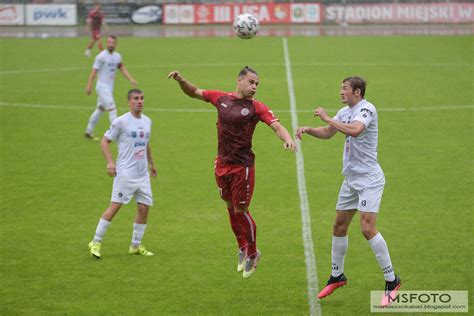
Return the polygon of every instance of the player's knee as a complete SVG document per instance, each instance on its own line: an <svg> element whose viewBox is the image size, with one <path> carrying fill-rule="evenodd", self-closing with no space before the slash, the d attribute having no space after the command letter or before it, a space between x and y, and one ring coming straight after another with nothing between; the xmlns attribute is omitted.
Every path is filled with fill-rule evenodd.
<svg viewBox="0 0 474 316"><path fill-rule="evenodd" d="M375 226L368 222L362 222L361 225L361 231L364 236L367 240L369 240L375 236L377 231L376 230Z"/></svg>
<svg viewBox="0 0 474 316"><path fill-rule="evenodd" d="M344 223L339 222L339 223L336 221L333 226L333 235L336 236L346 236L347 234L348 229L348 225Z"/></svg>
<svg viewBox="0 0 474 316"><path fill-rule="evenodd" d="M237 205L239 206L234 205L234 211L238 213L243 213L248 212L248 206L244 205Z"/></svg>

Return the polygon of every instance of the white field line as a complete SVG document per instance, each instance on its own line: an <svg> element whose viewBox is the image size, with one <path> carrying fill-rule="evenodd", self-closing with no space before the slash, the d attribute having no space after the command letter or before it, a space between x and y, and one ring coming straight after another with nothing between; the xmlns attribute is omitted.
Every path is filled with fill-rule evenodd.
<svg viewBox="0 0 474 316"><path fill-rule="evenodd" d="M319 290L316 266L316 261L314 253L309 206L304 169L304 159L301 147L301 142L297 140L296 164L298 184L298 188L300 199L300 203L302 226L302 237L304 245L304 253L305 257L308 297L310 311L310 315L321 315L321 307L316 297ZM288 49L287 39L283 37L283 46L287 81L290 103L290 109L293 132L293 136L295 134L298 127L298 122L294 89L289 52Z"/></svg>
<svg viewBox="0 0 474 316"><path fill-rule="evenodd" d="M435 68L446 67L453 67L474 68L474 63L449 63L444 62L436 63L409 63L403 62L399 63L373 62L374 63L366 62L301 62L297 63L292 63L292 67L366 67L431 67ZM169 71L179 68L207 68L211 67L215 68L224 67L230 67L235 66L237 73L242 67L244 63L195 63L193 64L177 64L155 65L146 64L138 65L127 65L127 68L163 68ZM26 74L39 73L62 72L76 71L85 70L89 71L91 66L85 67L73 67L51 68L25 69L0 69L0 75L7 75ZM282 66L282 63L255 63L250 66L255 67L275 67Z"/></svg>
<svg viewBox="0 0 474 316"><path fill-rule="evenodd" d="M4 102L0 101L0 107L32 108L45 109L77 110L86 110L91 111L96 108L93 101L90 106L64 105L31 104ZM427 111L450 110L474 109L474 104L470 105L445 105L421 107L410 107L388 108L377 109L378 112L410 112ZM212 107L206 108L156 108L145 106L145 112L167 112L212 113L216 112ZM291 113L293 110L283 109L276 109L272 108L273 112L278 113ZM295 113L313 113L314 110L299 110L295 109ZM329 107L328 112L335 112L339 109Z"/></svg>

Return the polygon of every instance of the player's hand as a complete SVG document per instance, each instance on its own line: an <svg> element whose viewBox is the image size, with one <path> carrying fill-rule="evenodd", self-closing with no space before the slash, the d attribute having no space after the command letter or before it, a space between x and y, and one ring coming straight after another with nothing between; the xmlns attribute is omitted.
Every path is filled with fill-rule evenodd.
<svg viewBox="0 0 474 316"><path fill-rule="evenodd" d="M154 166L150 166L151 175L154 179L157 175L157 171L155 167Z"/></svg>
<svg viewBox="0 0 474 316"><path fill-rule="evenodd" d="M307 133L310 128L311 127L303 126L305 127L301 127L297 129L296 134L296 138L301 140L302 138L302 134Z"/></svg>
<svg viewBox="0 0 474 316"><path fill-rule="evenodd" d="M136 80L132 78L130 81L131 84L134 89L137 85L137 84Z"/></svg>
<svg viewBox="0 0 474 316"><path fill-rule="evenodd" d="M173 71L168 74L168 79L171 78L172 78L177 81L182 81L183 79L183 78L179 72L180 71Z"/></svg>
<svg viewBox="0 0 474 316"><path fill-rule="evenodd" d="M321 107L319 107L315 109L314 114L315 118L317 115L322 121L327 122L329 119L329 117L325 109Z"/></svg>
<svg viewBox="0 0 474 316"><path fill-rule="evenodd" d="M290 149L294 152L296 152L297 148L295 143L291 140L292 141L285 141L283 145L285 149Z"/></svg>
<svg viewBox="0 0 474 316"><path fill-rule="evenodd" d="M85 89L86 95L90 95L92 91L92 88L90 87L86 87L86 91Z"/></svg>
<svg viewBox="0 0 474 316"><path fill-rule="evenodd" d="M116 176L116 167L114 162L108 162L107 164L107 168L108 174L109 176L114 177Z"/></svg>

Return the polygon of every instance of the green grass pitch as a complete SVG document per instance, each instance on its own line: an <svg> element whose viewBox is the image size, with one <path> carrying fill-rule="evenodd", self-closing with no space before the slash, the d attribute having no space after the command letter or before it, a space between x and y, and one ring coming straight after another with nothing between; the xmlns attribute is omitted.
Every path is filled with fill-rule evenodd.
<svg viewBox="0 0 474 316"><path fill-rule="evenodd" d="M0 315L23 314L146 314L307 315L309 311L295 160L293 153L284 151L280 142L268 126L259 123L254 136L256 159L256 187L251 209L258 227L258 246L263 255L257 273L247 281L235 272L236 248L223 202L219 198L212 171L216 148L216 115L212 112L168 111L191 109L212 110L212 106L184 96L175 82L165 78L170 70L177 70L201 88L234 91L237 73L246 64L259 71L261 84L256 97L271 107L286 127L292 131L282 40L277 37L258 37L250 41L228 38L119 38L117 50L145 93L145 112L154 122L151 143L159 175L152 183L155 201L143 243L157 255L151 258L127 255L135 211L134 203L122 208L105 236L101 261L90 257L87 247L101 214L108 204L112 184L97 142L84 140L83 131L96 103L95 95L87 97L84 92L92 61L82 55L87 39L0 39L0 158L1 260ZM288 39L299 125L321 125L310 113L317 106L324 106L334 113L341 105L339 99L340 80L357 73L370 81L366 96L379 110L379 160L388 179L377 223L388 244L396 273L402 277L404 290L469 290L471 313L473 309L472 263L473 189L473 37L360 37L293 37ZM319 287L323 287L330 272L331 233L338 190L342 180L341 169L343 134L327 142L305 136L302 142ZM368 315L370 290L383 290L384 280L370 247L361 234L356 216L350 230L350 244L346 260L347 286L320 302L322 315ZM128 82L118 73L114 95L121 114L125 112ZM108 117L103 116L95 132L100 135L108 128Z"/></svg>

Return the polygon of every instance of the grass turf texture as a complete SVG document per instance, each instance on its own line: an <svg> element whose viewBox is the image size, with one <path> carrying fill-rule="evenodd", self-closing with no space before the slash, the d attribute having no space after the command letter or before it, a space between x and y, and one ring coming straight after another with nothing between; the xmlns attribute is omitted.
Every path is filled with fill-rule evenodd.
<svg viewBox="0 0 474 316"><path fill-rule="evenodd" d="M1 267L0 314L98 313L117 314L249 314L282 314L303 315L308 313L306 278L294 155L283 150L280 142L269 128L260 123L253 138L256 155L256 187L251 209L258 227L258 246L263 255L257 273L247 281L235 272L236 248L224 205L218 197L212 170L216 149L215 112L159 112L163 109L213 109L210 105L185 97L174 81L165 79L169 71L176 69L201 88L234 91L236 75L244 64L252 66L260 73L261 83L256 97L270 106L288 129L292 128L281 38L256 38L250 41L227 38L166 39L152 38L119 38L117 50L145 93L145 112L154 122L151 143L159 175L152 183L155 198L143 244L156 254L153 258L127 255L135 211L134 203L122 208L105 236L101 260L92 260L87 249L100 215L108 204L112 180L106 176L106 168L97 143L85 140L82 135L97 98L83 94L92 61L82 55L87 39L0 39L1 211L2 263ZM292 38L288 40L298 110L311 110L322 104L333 114L341 105L338 96L341 79L355 73L370 80L366 97L379 108L379 159L388 179L377 224L388 243L395 270L403 279L403 290L469 290L472 311L472 231L473 191L473 108L391 112L395 108L419 109L443 106L473 104L473 37L372 37ZM336 198L342 179L340 174L343 135L326 142L304 136L303 149L320 289L324 286L331 269L331 234ZM347 286L320 302L323 315L369 314L369 290L383 290L383 277L369 246L360 233L357 215L350 230L350 244L346 260ZM128 82L118 73L114 95L120 114L125 113ZM299 125L322 125L309 111L298 113ZM104 115L96 129L98 136L108 128L108 118ZM62 108L16 107L11 104L57 105Z"/></svg>

